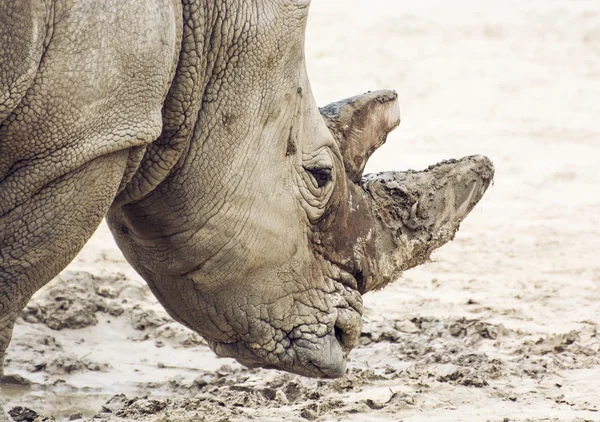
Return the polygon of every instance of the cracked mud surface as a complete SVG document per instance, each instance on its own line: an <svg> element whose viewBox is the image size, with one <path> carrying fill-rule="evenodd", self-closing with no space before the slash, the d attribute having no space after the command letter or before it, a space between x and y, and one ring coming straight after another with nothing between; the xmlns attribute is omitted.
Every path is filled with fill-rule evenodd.
<svg viewBox="0 0 600 422"><path fill-rule="evenodd" d="M496 182L462 225L454 241L433 254L433 262L406 273L386 290L365 296L365 322L359 346L350 354L349 373L339 380L315 380L273 371L244 369L233 360L216 358L200 337L171 321L140 279L123 260L104 224L68 269L36 295L18 321L8 355L6 372L22 384L0 389L14 420L56 420L229 421L339 421L600 421L600 259L599 140L598 117L600 89L600 13L592 2L554 1L509 3L428 1L398 4L394 1L331 0L313 3L307 36L308 66L318 103L324 104L363 90L390 87L398 90L404 121L370 162L367 171L421 169L446 158L486 153L496 164ZM360 29L350 30L350 22L360 22Z"/></svg>

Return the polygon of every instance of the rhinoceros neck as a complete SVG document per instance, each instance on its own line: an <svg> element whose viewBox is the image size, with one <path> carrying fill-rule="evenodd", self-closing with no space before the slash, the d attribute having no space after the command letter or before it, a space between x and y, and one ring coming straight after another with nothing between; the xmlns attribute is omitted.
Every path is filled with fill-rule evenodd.
<svg viewBox="0 0 600 422"><path fill-rule="evenodd" d="M211 39L218 11L210 1L192 0L181 3L173 1L178 5L177 24L177 35L179 42L179 58L171 71L171 84L163 103L162 114L163 125L161 135L151 144L138 151L131 151L128 168L118 195L115 199L113 207L118 207L138 201L146 196L165 180L174 168L189 144L202 102L203 93L208 81L212 64L208 57L211 50Z"/></svg>
<svg viewBox="0 0 600 422"><path fill-rule="evenodd" d="M213 256L235 246L251 242L252 234L248 227L265 228L262 219L269 218L270 209L264 201L286 187L280 180L289 176L289 166L285 166L287 141L290 133L290 123L298 112L298 104L302 97L300 87L306 83L303 62L303 44L304 18L286 22L274 12L260 11L258 3L240 2L249 10L233 11L230 6L236 2L215 2L218 6L189 9L186 13L196 13L193 23L204 22L203 38L188 47L186 41L188 28L184 25L181 59L164 109L165 127L154 148L169 154L170 160L166 164L151 148L141 164L151 168L168 168L167 173L155 178L151 172L141 173L138 185L156 179L151 191L142 197L134 189L124 190L107 216L118 244L134 267L151 266L150 271L173 274L191 270ZM186 79L188 68L197 73L199 81ZM182 96L188 99L187 107L180 104ZM193 95L188 90L188 85L193 82Z"/></svg>

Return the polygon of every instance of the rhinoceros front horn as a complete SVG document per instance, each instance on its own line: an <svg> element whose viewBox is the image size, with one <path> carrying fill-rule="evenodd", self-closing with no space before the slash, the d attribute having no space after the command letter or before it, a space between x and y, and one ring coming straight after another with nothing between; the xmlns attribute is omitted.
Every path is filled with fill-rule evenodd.
<svg viewBox="0 0 600 422"><path fill-rule="evenodd" d="M453 239L461 223L483 196L493 179L494 167L491 161L485 156L470 156L457 160L447 160L434 165L422 171L386 172L366 175L362 180L362 188L370 196L376 234L374 252L374 256L367 258L371 262L369 275L363 282L362 292L376 290L399 277L401 272L426 262L434 250Z"/></svg>

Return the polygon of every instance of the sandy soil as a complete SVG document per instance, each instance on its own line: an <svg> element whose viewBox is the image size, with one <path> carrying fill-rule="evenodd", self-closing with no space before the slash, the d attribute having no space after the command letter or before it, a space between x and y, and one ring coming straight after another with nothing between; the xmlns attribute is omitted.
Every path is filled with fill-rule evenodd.
<svg viewBox="0 0 600 422"><path fill-rule="evenodd" d="M367 170L421 168L445 158L481 153L492 158L496 166L496 183L464 223L455 240L435 254L433 262L407 273L384 291L366 296L365 326L360 345L351 355L349 375L334 381L313 380L271 371L244 369L233 360L215 358L201 338L170 320L141 280L124 261L104 224L77 258L60 276L36 295L17 324L8 357L7 372L21 376L32 384L0 390L17 420L32 420L34 415L18 405L61 419L134 420L161 421L208 420L505 421L600 421L600 199L600 123L600 10L597 0L561 0L481 1L315 0L307 36L308 64L316 97L323 104L364 90L391 87L399 91L404 121L372 159Z"/></svg>

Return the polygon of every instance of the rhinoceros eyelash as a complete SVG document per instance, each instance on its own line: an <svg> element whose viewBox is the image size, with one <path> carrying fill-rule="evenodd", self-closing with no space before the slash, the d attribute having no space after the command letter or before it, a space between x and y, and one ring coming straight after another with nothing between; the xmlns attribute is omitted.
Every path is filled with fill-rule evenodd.
<svg viewBox="0 0 600 422"><path fill-rule="evenodd" d="M323 187L332 180L332 168L309 168L305 167L305 169L315 180L319 189Z"/></svg>

